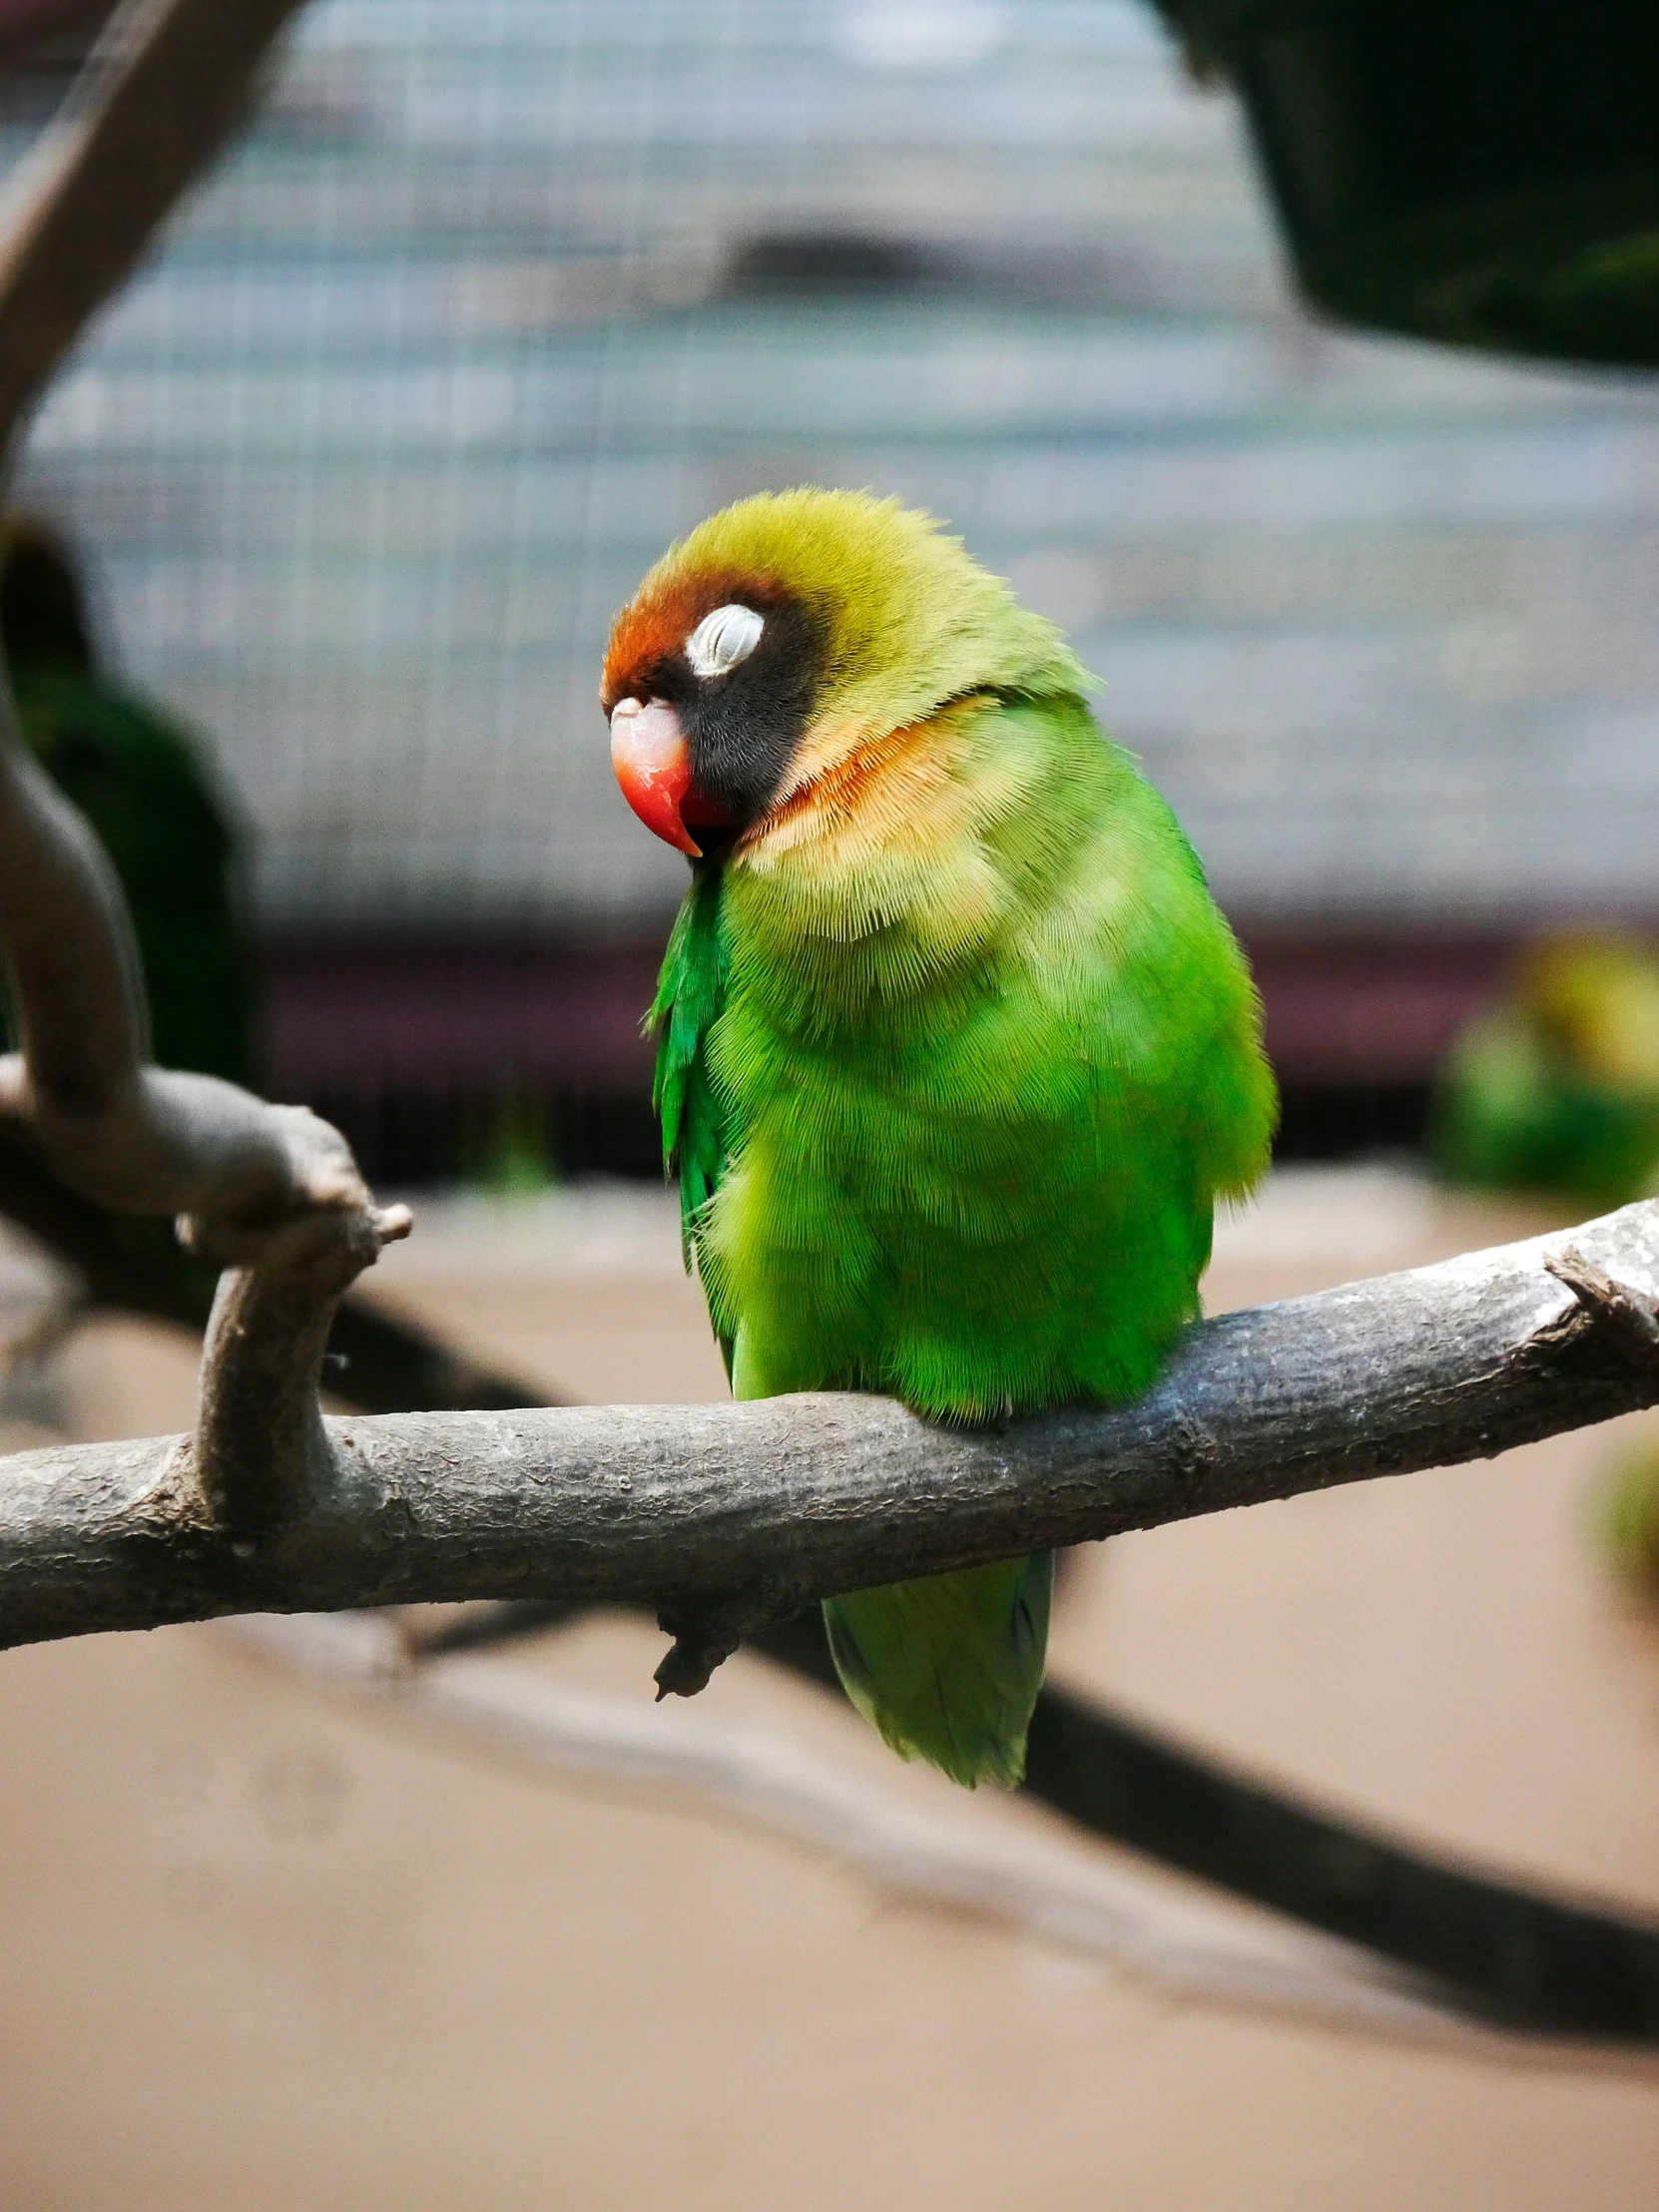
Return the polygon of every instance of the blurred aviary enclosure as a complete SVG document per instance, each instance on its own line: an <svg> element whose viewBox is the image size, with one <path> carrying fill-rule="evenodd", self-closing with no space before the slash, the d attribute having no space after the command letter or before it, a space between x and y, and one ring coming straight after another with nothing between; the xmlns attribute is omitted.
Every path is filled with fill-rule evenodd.
<svg viewBox="0 0 1659 2212"><path fill-rule="evenodd" d="M1036 605L1069 627L1102 683L1101 714L1173 799L1260 967L1294 1152L1412 1139L1437 1056L1528 933L1561 920L1649 922L1659 910L1659 389L1634 376L1523 365L1321 325L1296 298L1235 96L1199 85L1146 0L315 0L286 47L255 123L54 390L29 439L17 491L85 549L106 641L129 680L207 732L256 836L267 1085L337 1118L382 1181L468 1171L650 1167L648 1058L637 1029L682 863L638 830L613 789L594 686L609 616L668 540L735 495L804 480L875 487L941 512ZM15 159L55 95L80 23L20 8L5 81L5 147Z"/></svg>

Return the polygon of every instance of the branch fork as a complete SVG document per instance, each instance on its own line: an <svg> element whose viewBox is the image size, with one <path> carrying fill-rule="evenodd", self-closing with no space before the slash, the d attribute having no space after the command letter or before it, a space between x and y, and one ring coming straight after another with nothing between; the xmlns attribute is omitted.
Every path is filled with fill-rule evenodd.
<svg viewBox="0 0 1659 2212"><path fill-rule="evenodd" d="M176 1216L184 1243L225 1269L209 1327L195 1434L171 1453L143 1519L154 1542L157 1511L170 1512L179 1532L220 1532L239 1559L348 1487L320 1411L319 1382L328 1330L340 1295L387 1243L409 1234L409 1210L376 1206L341 1135L303 1108L269 1104L218 1078L156 1068L146 1056L147 1014L126 905L104 852L23 748L9 697L0 689L0 949L23 1049L0 1057L0 1118L26 1137L70 1189L114 1211Z"/></svg>
<svg viewBox="0 0 1659 2212"><path fill-rule="evenodd" d="M319 1384L329 1329L339 1297L384 1248L413 1227L408 1208L376 1206L342 1137L306 1109L272 1105L217 1079L155 1069L136 1060L101 1068L41 1007L35 971L16 959L8 961L25 1051L0 1058L0 1116L32 1141L65 1184L99 1203L133 1213L174 1213L186 1248L225 1267L206 1336L196 1430L169 1467L168 1490L197 1491L207 1525L229 1535L241 1552L317 1506L339 1487L340 1471L320 1413ZM12 903L46 872L29 868L31 831L47 842L61 827L50 813L29 810L30 782L7 774L18 744L7 713L0 711L0 846L25 861L0 888L0 934ZM107 957L92 970L106 990L134 991L117 905L105 903ZM126 1022L108 1019L107 1029L141 1036L141 1010L129 1003Z"/></svg>
<svg viewBox="0 0 1659 2212"><path fill-rule="evenodd" d="M340 1136L301 1108L271 1106L225 1082L150 1066L140 969L120 888L98 843L21 745L11 699L0 681L0 946L23 1051L0 1057L0 1118L26 1134L56 1174L79 1194L115 1211L179 1216L184 1241L228 1268L214 1314L191 1460L211 1520L246 1541L298 1512L332 1473L316 1390L328 1323L341 1290L411 1223L405 1209L376 1209ZM99 308L129 275L168 216L244 115L266 57L299 0L124 0L62 108L0 196L0 453L10 448L29 409Z"/></svg>
<svg viewBox="0 0 1659 2212"><path fill-rule="evenodd" d="M115 1211L176 1216L189 1246L226 1266L203 1372L199 1425L189 1458L211 1523L246 1542L301 1511L334 1474L317 1392L327 1329L340 1293L389 1241L409 1233L408 1210L376 1208L342 1137L303 1108L271 1105L220 1079L150 1065L141 974L124 900L106 855L23 747L10 698L0 690L0 945L23 1049L0 1058L0 1117L31 1138L55 1173L79 1194Z"/></svg>
<svg viewBox="0 0 1659 2212"><path fill-rule="evenodd" d="M257 1542L324 1496L338 1477L321 1416L318 1386L329 1325L340 1294L389 1242L409 1233L408 1209L376 1207L342 1136L304 1108L271 1105L220 1079L150 1065L142 981L124 900L105 853L22 746L9 696L0 691L0 945L23 1049L0 1058L0 1117L28 1136L64 1183L98 1204L125 1213L175 1215L188 1246L225 1267L205 1354L196 1434L170 1470L169 1489L196 1487L207 1522L243 1545Z"/></svg>

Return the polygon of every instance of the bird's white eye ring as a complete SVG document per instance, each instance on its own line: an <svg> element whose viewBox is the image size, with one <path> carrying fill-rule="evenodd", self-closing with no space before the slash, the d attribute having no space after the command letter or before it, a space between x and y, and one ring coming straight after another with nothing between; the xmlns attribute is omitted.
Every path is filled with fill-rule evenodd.
<svg viewBox="0 0 1659 2212"><path fill-rule="evenodd" d="M745 605L734 603L717 608L705 616L686 640L684 650L691 669L700 680L723 675L749 657L757 647L764 629L764 617Z"/></svg>

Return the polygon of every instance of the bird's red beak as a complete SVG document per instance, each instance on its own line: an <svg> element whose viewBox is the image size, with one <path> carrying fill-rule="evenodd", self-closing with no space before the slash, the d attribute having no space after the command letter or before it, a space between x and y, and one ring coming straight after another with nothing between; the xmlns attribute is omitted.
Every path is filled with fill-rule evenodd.
<svg viewBox="0 0 1659 2212"><path fill-rule="evenodd" d="M693 857L702 857L702 849L689 834L687 821L708 825L730 824L731 816L695 792L689 751L679 717L672 705L659 699L644 703L630 697L619 701L610 718L613 768L620 788L631 809L656 835Z"/></svg>

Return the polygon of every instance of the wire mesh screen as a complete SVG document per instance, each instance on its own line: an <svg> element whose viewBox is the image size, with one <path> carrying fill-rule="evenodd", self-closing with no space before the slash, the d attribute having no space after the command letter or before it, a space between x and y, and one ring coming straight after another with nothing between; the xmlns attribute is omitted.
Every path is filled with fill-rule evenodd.
<svg viewBox="0 0 1659 2212"><path fill-rule="evenodd" d="M605 930L668 905L681 864L637 828L612 789L594 683L609 615L667 541L734 495L803 480L873 486L947 515L979 555L1069 628L1104 684L1102 715L1170 793L1231 906L1253 917L1505 915L1581 905L1651 907L1659 813L1659 408L1648 385L1498 366L1320 330L1291 304L1232 102L1196 90L1140 0L320 0L298 24L258 121L51 397L28 443L21 488L89 547L123 666L211 732L260 837L260 902L269 924L503 924Z"/></svg>

